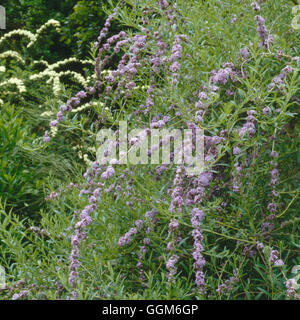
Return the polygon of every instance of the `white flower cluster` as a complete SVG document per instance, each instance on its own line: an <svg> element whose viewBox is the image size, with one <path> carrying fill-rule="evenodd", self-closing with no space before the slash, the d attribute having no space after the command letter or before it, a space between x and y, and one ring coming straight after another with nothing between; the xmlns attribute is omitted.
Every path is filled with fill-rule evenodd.
<svg viewBox="0 0 300 320"><path fill-rule="evenodd" d="M53 91L55 96L58 96L60 94L61 90L60 82L60 78L64 76L71 76L73 81L75 81L84 87L86 87L87 86L89 82L79 73L74 71L54 71L58 68L70 63L76 62L84 64L93 64L93 62L89 60L81 60L74 58L69 58L71 59L66 59L50 65L45 61L44 60L44 64L48 67L45 70L37 74L30 76L30 80L36 80L47 76L50 79L46 82L48 83L52 83L53 85ZM38 64L38 61L33 62Z"/></svg>
<svg viewBox="0 0 300 320"><path fill-rule="evenodd" d="M54 78L53 76L53 92L56 97L59 96L60 92L61 92L61 88L59 78L59 76L55 76ZM50 78L47 82L48 84L50 80L51 82L51 79Z"/></svg>
<svg viewBox="0 0 300 320"><path fill-rule="evenodd" d="M93 73L93 74L87 77L87 81L90 83L91 82L95 82L97 80L97 76L96 73ZM112 74L112 70L102 70L101 75L108 76L110 76Z"/></svg>
<svg viewBox="0 0 300 320"><path fill-rule="evenodd" d="M49 66L48 62L44 60L39 60L41 61L35 60L33 62L34 65L38 64L42 64L46 66L47 68Z"/></svg>
<svg viewBox="0 0 300 320"><path fill-rule="evenodd" d="M57 127L50 127L50 136L53 138L56 136L58 129Z"/></svg>
<svg viewBox="0 0 300 320"><path fill-rule="evenodd" d="M92 161L89 159L87 154L84 154L83 157L84 162L89 166L93 165L92 164Z"/></svg>
<svg viewBox="0 0 300 320"><path fill-rule="evenodd" d="M30 76L30 80L35 80L40 79L44 77L49 77L49 78L46 83L50 84L52 81L53 85L53 91L55 96L57 96L60 92L59 79L59 77L57 82L57 79L58 75L55 71L51 71L47 69L37 74L35 74Z"/></svg>
<svg viewBox="0 0 300 320"><path fill-rule="evenodd" d="M75 58L71 57L71 58L60 61L57 62L51 65L48 65L48 67L50 70L54 70L60 67L70 63L74 63L89 64L94 65L94 62L91 60L82 60Z"/></svg>
<svg viewBox="0 0 300 320"><path fill-rule="evenodd" d="M0 101L0 105L4 104L3 100L1 98Z"/></svg>
<svg viewBox="0 0 300 320"><path fill-rule="evenodd" d="M46 111L42 113L41 116L42 117L50 117L54 115L54 112L52 111Z"/></svg>
<svg viewBox="0 0 300 320"><path fill-rule="evenodd" d="M26 92L26 88L22 80L15 78L11 78L7 80L1 83L0 82L0 86L11 85L15 85L20 93L22 93Z"/></svg>
<svg viewBox="0 0 300 320"><path fill-rule="evenodd" d="M89 166L93 165L92 164L92 161L89 159L88 154L83 154L79 149L78 154L79 159L83 159L84 162ZM96 149L92 147L88 147L89 151L96 152ZM78 145L71 148L74 150L77 150L81 147Z"/></svg>
<svg viewBox="0 0 300 320"><path fill-rule="evenodd" d="M6 40L12 37L16 36L20 36L28 38L29 42L27 45L27 48L31 47L37 40L40 35L50 26L54 27L58 33L59 31L60 33L60 22L56 20L52 19L50 19L43 25L39 28L35 34L27 30L22 30L20 29L14 30L5 34L1 39L0 37L0 45Z"/></svg>
<svg viewBox="0 0 300 320"><path fill-rule="evenodd" d="M5 72L6 70L6 69L4 66L0 66L0 72Z"/></svg>
<svg viewBox="0 0 300 320"><path fill-rule="evenodd" d="M80 84L84 87L88 86L87 85L87 82L85 78L79 73L72 71L63 71L65 72L61 72L57 73L58 79L63 76L71 76L73 81L75 81Z"/></svg>
<svg viewBox="0 0 300 320"><path fill-rule="evenodd" d="M30 76L30 80L35 80L48 76L50 80L47 80L47 84L52 82L53 86L53 92L55 96L59 95L61 91L60 82L60 77L65 76L72 76L72 79L76 81L83 86L87 85L85 78L80 74L76 72L72 71L57 72L47 69L42 72L41 73Z"/></svg>
<svg viewBox="0 0 300 320"><path fill-rule="evenodd" d="M78 112L94 106L95 107L100 105L102 108L104 105L104 103L94 101L92 102L86 103L79 107L75 109L72 109L71 112L76 113Z"/></svg>
<svg viewBox="0 0 300 320"><path fill-rule="evenodd" d="M34 34L31 40L27 46L27 48L30 48L37 40L40 35L50 26L54 27L59 34L60 30L60 22L56 20L52 19L49 20L37 30L36 34Z"/></svg>
<svg viewBox="0 0 300 320"><path fill-rule="evenodd" d="M96 154L96 148L94 147L88 147L88 149L87 147L88 151L92 152Z"/></svg>
<svg viewBox="0 0 300 320"><path fill-rule="evenodd" d="M103 70L101 73L101 74L106 75L111 75L112 73L112 71L110 70Z"/></svg>
<svg viewBox="0 0 300 320"><path fill-rule="evenodd" d="M60 22L54 19L51 19L49 20L37 30L36 34L38 35L40 34L46 29L50 26L54 27L58 33L59 31L60 33Z"/></svg>
<svg viewBox="0 0 300 320"><path fill-rule="evenodd" d="M9 57L19 61L24 64L25 62L18 52L10 50L6 51L2 53L0 53L0 59L5 59Z"/></svg>
<svg viewBox="0 0 300 320"><path fill-rule="evenodd" d="M25 30L17 29L18 30L14 30L7 33L1 38L0 39L0 47L4 41L12 37L17 36L23 36L29 39L30 42L35 41L36 38L34 34L29 31Z"/></svg>

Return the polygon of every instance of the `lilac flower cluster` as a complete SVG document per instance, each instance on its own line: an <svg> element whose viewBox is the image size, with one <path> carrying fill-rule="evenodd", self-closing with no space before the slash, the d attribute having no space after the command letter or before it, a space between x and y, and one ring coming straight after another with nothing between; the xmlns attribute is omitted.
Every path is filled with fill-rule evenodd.
<svg viewBox="0 0 300 320"><path fill-rule="evenodd" d="M201 91L199 92L198 97L199 99L196 101L195 106L196 110L195 117L195 121L199 123L201 123L203 119L203 114L206 109L207 109L209 102L210 95L213 96L215 95L216 91L220 90L218 89L220 88L214 85L210 87L211 91L209 94L207 91L208 90L206 86L203 86Z"/></svg>
<svg viewBox="0 0 300 320"><path fill-rule="evenodd" d="M180 58L181 60L182 52L181 40L185 38L183 35L177 35L175 38L171 52L171 55L169 59L170 63L171 63L170 70L172 74L171 84L175 86L178 82L178 76L179 78L178 72L180 69L180 64L178 61Z"/></svg>
<svg viewBox="0 0 300 320"><path fill-rule="evenodd" d="M56 192L54 191L52 192L47 196L45 198L46 201L51 200L52 200L59 197L61 193L60 192Z"/></svg>
<svg viewBox="0 0 300 320"><path fill-rule="evenodd" d="M268 259L269 263L271 264L271 263L275 265L273 266L283 266L284 264L284 263L282 259L279 259L279 251L277 250L270 250L266 248L263 243L262 243L258 241L256 243L256 248L259 250L263 250L264 253L269 252L270 252Z"/></svg>
<svg viewBox="0 0 300 320"><path fill-rule="evenodd" d="M195 116L195 121L201 123L203 119L203 115L206 110L211 102L211 98L215 96L220 89L219 85L225 85L230 79L233 83L237 81L244 75L235 68L234 64L229 62L225 62L222 67L218 70L213 70L210 72L209 89L209 93L207 87L204 85L198 95L198 99L195 104L196 111ZM230 88L226 91L226 95L229 96L234 95L234 91Z"/></svg>
<svg viewBox="0 0 300 320"><path fill-rule="evenodd" d="M224 283L220 284L216 290L219 294L229 293L232 292L234 284L238 283L239 281L238 275L238 271L236 270L233 271L233 276L226 280Z"/></svg>
<svg viewBox="0 0 300 320"><path fill-rule="evenodd" d="M64 190L61 188L60 188L56 191L54 191L50 193L50 194L45 197L46 202L47 201L55 199L59 197L60 197ZM66 187L70 190L74 188L78 188L79 187L78 184L75 184L71 182L71 183Z"/></svg>
<svg viewBox="0 0 300 320"><path fill-rule="evenodd" d="M269 116L269 114L271 110L271 108L269 107L264 107L262 110L262 113L263 111L264 115Z"/></svg>
<svg viewBox="0 0 300 320"><path fill-rule="evenodd" d="M173 220L171 220L169 224L168 235L172 239L168 242L167 246L167 250L170 251L174 251L176 246L182 239L179 234L179 222L175 219Z"/></svg>
<svg viewBox="0 0 300 320"><path fill-rule="evenodd" d="M155 170L156 170L156 176L154 178L155 180L159 180L157 179L161 178L162 173L166 171L168 169L168 165L166 164L162 164L161 166L157 166Z"/></svg>
<svg viewBox="0 0 300 320"><path fill-rule="evenodd" d="M283 260L277 258L279 258L279 251L277 250L271 250L269 260L270 263L274 263L275 266L280 266L284 265L284 264Z"/></svg>
<svg viewBox="0 0 300 320"><path fill-rule="evenodd" d="M132 236L137 234L138 233L138 229L135 227L133 228L131 228L125 235L120 238L117 244L119 246L123 246L130 243L132 240Z"/></svg>
<svg viewBox="0 0 300 320"><path fill-rule="evenodd" d="M55 199L58 199L56 198L60 197L64 190L60 188L56 191L52 191L47 197L45 197L46 202L47 201ZM78 184L72 182L66 187L70 190L74 188L78 188Z"/></svg>
<svg viewBox="0 0 300 320"><path fill-rule="evenodd" d="M167 58L162 59L163 56L166 52L167 47L166 43L161 40L160 33L159 31L155 31L154 34L154 43L151 44L157 46L154 54L149 56L148 60L151 66L153 73L159 73L160 69L161 66L165 67L164 64L166 62ZM155 88L154 81L155 83L153 74L152 77L153 78L150 82L150 86L147 91L146 105L142 104L140 105L138 110L135 111L136 116L139 112L143 112L146 116L149 113L154 105L154 90Z"/></svg>
<svg viewBox="0 0 300 320"><path fill-rule="evenodd" d="M144 258L147 252L147 246L149 246L151 242L150 238L146 237L143 240L143 246L140 247L140 249L138 259L137 268L139 269L139 273L140 279L142 282L145 287L144 280L145 282L144 270L144 266L142 261Z"/></svg>
<svg viewBox="0 0 300 320"><path fill-rule="evenodd" d="M168 232L169 236L173 233L175 233L176 229L177 231L179 227L179 222L176 220L172 220L169 224L169 228Z"/></svg>
<svg viewBox="0 0 300 320"><path fill-rule="evenodd" d="M70 111L75 107L77 107L85 102L86 98L91 98L94 94L96 92L96 88L92 87L87 87L85 90L87 91L79 91L75 96L68 100L66 104L60 106L60 110L57 114L57 116L56 120L52 120L50 123L50 127L58 127L59 123L63 121L64 119L64 113ZM47 130L46 129L43 139L45 143L46 143L50 141L49 131Z"/></svg>
<svg viewBox="0 0 300 320"><path fill-rule="evenodd" d="M148 95L146 99L146 107L144 111L144 114L147 115L151 110L154 105L154 100L153 102L154 95L153 97L154 89L154 85L152 85L148 88L147 92L147 96Z"/></svg>
<svg viewBox="0 0 300 320"><path fill-rule="evenodd" d="M256 111L252 109L253 110L248 110L247 113L246 121L241 128L238 128L237 131L238 135L241 140L245 137L246 133L249 138L255 137L254 136L256 132L256 128L255 125L257 120L255 116L256 115ZM235 160L234 166L235 170L232 170L232 187L234 192L240 193L243 164L239 164L239 160ZM237 156L241 153L240 144L239 142L233 149L233 155L237 155ZM249 162L249 158L248 160L246 157L244 166L248 166Z"/></svg>
<svg viewBox="0 0 300 320"><path fill-rule="evenodd" d="M120 52L121 48L129 43L129 39L127 34L123 31L122 31L118 34L114 35L107 39L107 41L99 48L97 59L96 57L95 70L96 76L99 81L101 80L101 73L106 65L107 65L109 61L111 56L109 52L113 44L116 43L113 50L116 53ZM115 76L110 75L105 77L106 81L109 82L114 83L116 80ZM106 52L107 53L101 61L101 58L102 54ZM106 91L108 92L111 87L107 85Z"/></svg>
<svg viewBox="0 0 300 320"><path fill-rule="evenodd" d="M241 56L245 59L248 59L250 55L249 51L247 47L243 48L241 48L240 51Z"/></svg>
<svg viewBox="0 0 300 320"><path fill-rule="evenodd" d="M244 246L242 253L243 256L247 256L249 258L253 258L256 254L257 253L255 249L254 249L252 245L248 245Z"/></svg>
<svg viewBox="0 0 300 320"><path fill-rule="evenodd" d="M78 91L76 95L67 101L66 105L62 105L60 106L60 110L57 114L57 119L50 122L50 127L57 127L59 123L60 122L61 122L64 120L63 113L70 111L74 108L72 107L77 107L83 102L81 101L87 97L87 93L84 91Z"/></svg>
<svg viewBox="0 0 300 320"><path fill-rule="evenodd" d="M31 290L22 290L24 291L19 292L21 293L15 294L12 296L12 300L17 300L22 299L26 297L30 291Z"/></svg>
<svg viewBox="0 0 300 320"><path fill-rule="evenodd" d="M280 90L282 90L284 86L284 81L288 74L292 72L293 70L288 64L286 67L282 69L281 73L277 76L273 78L271 83L268 87L269 92L270 91L276 88L277 88Z"/></svg>
<svg viewBox="0 0 300 320"><path fill-rule="evenodd" d="M154 55L150 57L149 61L152 68L153 72L157 73L159 72L159 68L162 64L163 66L164 61L162 58L166 52L167 46L168 45L164 42L162 40L158 33L156 34L154 34L157 45L157 48Z"/></svg>
<svg viewBox="0 0 300 320"><path fill-rule="evenodd" d="M259 45L260 47L265 46L263 47L269 48L273 43L273 36L270 34L269 34L267 29L265 25L265 19L262 17L258 15L254 18L257 24L257 31L262 41L261 41Z"/></svg>
<svg viewBox="0 0 300 320"><path fill-rule="evenodd" d="M232 14L232 17L230 21L230 24L234 24L237 20L238 19L236 15L237 14Z"/></svg>
<svg viewBox="0 0 300 320"><path fill-rule="evenodd" d="M50 131L46 130L44 135L43 138L44 143L46 143L50 142L51 138L50 140L49 132Z"/></svg>
<svg viewBox="0 0 300 320"><path fill-rule="evenodd" d="M114 35L107 39L106 43L102 45L98 52L99 54L100 55L106 51L107 53L111 48L111 47L115 42L116 44L114 48L114 52L116 53L120 52L121 47L122 47L128 43L129 43L128 37L126 33L127 32L122 31L117 34Z"/></svg>
<svg viewBox="0 0 300 320"><path fill-rule="evenodd" d="M136 227L130 229L125 235L120 238L118 242L118 246L123 246L130 243L132 240L132 236L137 234L141 229L144 224L143 220L136 220L135 223ZM148 234L152 232L154 227L154 225L157 221L157 218L155 217L157 214L158 213L157 210L153 209L151 210L146 212L145 215L145 216L148 220L148 225L146 229L146 233Z"/></svg>
<svg viewBox="0 0 300 320"><path fill-rule="evenodd" d="M177 168L175 177L173 181L173 184L174 188L171 195L172 199L170 207L170 212L175 212L176 208L180 213L182 210L182 208L184 204L183 193L184 192L183 187L183 182L185 175L185 171L184 167L179 167Z"/></svg>
<svg viewBox="0 0 300 320"><path fill-rule="evenodd" d="M20 280L19 280L11 287L6 286L6 289L12 291L15 289L16 289L20 290L19 293L14 293L11 299L13 300L17 300L26 298L31 291L38 286L34 283L32 283L26 288L28 289L21 290L20 289L25 287L26 281L22 279ZM46 287L44 286L39 286L42 287Z"/></svg>
<svg viewBox="0 0 300 320"><path fill-rule="evenodd" d="M81 90L75 96L68 100L66 104L60 106L60 110L57 114L57 119L50 122L50 127L57 127L59 123L64 120L64 113L70 111L75 107L77 107L84 103L87 100L94 96L100 88L101 84L99 81L96 81L93 87L89 87L85 88L85 91ZM96 59L95 68L95 72L97 76L97 79L100 79L100 75L101 71L108 62L110 56L106 56L99 66L100 60L100 56L102 52L109 49L111 44L116 41L123 37L123 38L128 36L125 32L120 32L119 34L109 38L107 43L102 46L99 50L99 54ZM105 23L104 27L101 31L96 43L94 43L94 47L97 48L102 40L102 39L106 37L109 28L111 24L111 20L114 18L115 14L108 17ZM49 131L47 130L44 135L43 139L46 144L50 141ZM123 42L118 42L116 51L123 45L127 43L124 39Z"/></svg>
<svg viewBox="0 0 300 320"><path fill-rule="evenodd" d="M255 125L256 121L255 114L256 116L256 111L254 110L251 110L247 111L247 113L248 115L246 119L247 120L245 124L244 124L242 128L238 129L238 133L241 140L244 136L247 132L249 137L253 137L255 135L256 131Z"/></svg>
<svg viewBox="0 0 300 320"><path fill-rule="evenodd" d="M111 27L111 22L113 19L115 15L114 13L113 15L109 15L105 22L104 26L101 30L96 42L94 44L94 48L97 48L102 40L103 39L105 38L109 30L110 25Z"/></svg>
<svg viewBox="0 0 300 320"><path fill-rule="evenodd" d="M208 171L205 171L201 173L200 172L199 176L194 179L192 183L193 187L188 190L186 197L186 205L192 205L201 203L205 194L205 187L207 187L211 182L213 178L213 177L212 173Z"/></svg>
<svg viewBox="0 0 300 320"><path fill-rule="evenodd" d="M216 70L212 70L211 73L210 82L216 85L225 85L231 78L231 81L236 82L241 75L240 72L237 71L232 63L226 62L225 64L224 62L223 68L220 68L217 72Z"/></svg>
<svg viewBox="0 0 300 320"><path fill-rule="evenodd" d="M219 150L219 145L225 142L225 138L220 136L204 136L205 150L205 165L209 166L216 158L218 156Z"/></svg>
<svg viewBox="0 0 300 320"><path fill-rule="evenodd" d="M174 219L175 220L171 220L169 224L168 235L172 239L168 242L167 246L167 250L171 252L171 256L168 260L166 264L166 267L169 271L168 275L168 279L170 283L174 283L175 279L175 276L177 272L177 268L175 266L179 258L177 255L173 254L176 248L176 246L182 239L179 235L179 226L180 226L178 221Z"/></svg>
<svg viewBox="0 0 300 320"><path fill-rule="evenodd" d="M260 7L258 3L255 1L251 3L251 8L252 6L253 10L258 11L260 11Z"/></svg>
<svg viewBox="0 0 300 320"><path fill-rule="evenodd" d="M240 193L241 181L242 174L241 173L243 168L240 165L238 161L237 160L234 165L235 170L232 170L232 190L237 193Z"/></svg>
<svg viewBox="0 0 300 320"><path fill-rule="evenodd" d="M272 188L272 194L273 198L275 198L279 196L279 194L276 190L276 186L278 183L279 172L277 168L278 164L276 160L278 158L278 154L276 151L272 151L270 154L270 158L273 159L271 162L272 167L271 174L271 180L270 185ZM274 202L270 202L267 207L268 211L272 214L273 214L278 211L277 210L278 205Z"/></svg>
<svg viewBox="0 0 300 320"><path fill-rule="evenodd" d="M152 210L146 212L145 215L145 216L148 220L148 226L146 230L147 235L148 234L154 231L154 227L157 222L158 222L158 218L155 216L159 213L158 212L156 209L152 209Z"/></svg>
<svg viewBox="0 0 300 320"><path fill-rule="evenodd" d="M285 283L287 290L287 296L288 298L292 298L296 300L300 300L300 294L298 294L297 295L295 287L296 289L298 286L298 285L295 279L291 278L293 279L288 279Z"/></svg>
<svg viewBox="0 0 300 320"><path fill-rule="evenodd" d="M46 235L47 235L47 233L45 229L40 229L39 227L35 226L30 226L28 230L33 233L40 237L42 237Z"/></svg>
<svg viewBox="0 0 300 320"><path fill-rule="evenodd" d="M80 218L81 220L75 224L75 234L71 238L71 244L72 248L71 253L69 258L70 262L69 273L69 280L68 278L69 283L73 289L72 296L74 299L78 297L78 293L75 289L77 282L78 274L79 276L78 270L80 265L79 258L79 247L82 240L86 238L87 234L84 230L87 226L91 224L92 219L89 215L97 209L97 199L101 193L101 188L96 188L93 193L89 198L89 205L85 206L85 208L81 211Z"/></svg>
<svg viewBox="0 0 300 320"><path fill-rule="evenodd" d="M147 44L147 35L136 35L132 38L133 44L130 46L129 51L132 55L132 57L127 53L124 54L121 59L116 70L112 71L111 75L105 79L109 82L114 83L119 76L119 79L115 93L118 98L123 87L125 90L125 97L129 98L131 95L131 90L137 86L133 80L134 75L138 72L138 68L142 65L139 61L140 59L139 54L142 49L146 48Z"/></svg>
<svg viewBox="0 0 300 320"><path fill-rule="evenodd" d="M131 95L130 91L137 86L131 78L137 73L137 69L141 66L138 56L141 50L147 46L147 35L136 35L132 38L133 44L128 51L134 55L131 58L128 53L124 54L118 66L117 70L112 71L111 75L105 77L106 82L114 84L119 76L117 88L114 95L119 96L122 88L125 88L125 95L127 98ZM101 81L96 81L95 86L86 88L86 91L80 91L64 105L61 106L56 120L51 121L50 126L53 127L57 127L59 122L64 121L63 112L70 111L81 104L83 99L89 98L97 93L100 89L101 85ZM109 59L109 55L105 56L100 65L100 57L103 52L110 50L112 44L118 41L114 49L118 53L121 47L130 42L125 32L121 31L120 33L109 38L106 43L101 46L99 50L99 54L96 60L96 64L95 69L98 80L100 80L101 71ZM161 57L164 53L166 49L166 44L158 38L158 49L155 56L152 60L154 69L155 68L162 64ZM175 44L172 50L172 54L170 59L174 64L179 56L181 57L181 46L179 43L180 39L185 37L182 35L178 35L175 40ZM106 20L104 28L101 31L97 42L95 42L95 49L99 46L101 41L105 38L108 32L108 29L115 14L113 14ZM150 86L148 90L148 96L146 102L145 114L149 113L153 105L153 96L154 86ZM49 133L47 130L44 136L45 143L50 141ZM111 92L113 86L109 85L106 88L107 93ZM164 9L167 4L163 1L161 4ZM149 33L147 29L144 28L144 32ZM156 31L156 38L160 34ZM125 38L125 40L120 40L121 38ZM104 173L104 178L107 176Z"/></svg>
<svg viewBox="0 0 300 320"><path fill-rule="evenodd" d="M165 10L168 6L169 5L167 1L165 0L158 0L159 5L161 10Z"/></svg>
<svg viewBox="0 0 300 320"><path fill-rule="evenodd" d="M103 172L101 176L101 179L106 180L113 176L114 176L115 172L115 170L112 165L109 165L106 170L106 171Z"/></svg>
<svg viewBox="0 0 300 320"><path fill-rule="evenodd" d="M164 116L161 120L159 116L155 116L152 120L151 125L150 123L150 128L156 129L160 129L164 127L165 127L166 123L168 123L170 121L170 117L168 116Z"/></svg>
<svg viewBox="0 0 300 320"><path fill-rule="evenodd" d="M79 187L79 185L75 183L71 182L67 187L70 191L71 189Z"/></svg>
<svg viewBox="0 0 300 320"><path fill-rule="evenodd" d="M171 25L175 24L176 22L176 4L170 5L169 4L166 0L158 0L158 4L159 4L161 10L165 13L166 17L168 20L168 24Z"/></svg>
<svg viewBox="0 0 300 320"><path fill-rule="evenodd" d="M156 216L158 212L154 209L151 210L146 212L145 216L148 222L146 223L142 220L136 220L135 222L135 226L137 227L132 228L123 236L119 238L117 245L120 246L120 247L130 243L132 240L132 236L138 234L141 230L144 225L146 229L145 231L146 235L143 240L143 244L140 248L139 254L138 257L137 268L139 269L139 273L140 279L144 286L145 286L144 281L145 281L143 260L147 252L147 246L149 246L151 241L149 237L148 237L150 233L152 233L154 229L154 225L156 224L158 220L157 220Z"/></svg>
<svg viewBox="0 0 300 320"><path fill-rule="evenodd" d="M193 229L192 234L194 241L193 247L194 247L193 255L194 261L195 261L193 265L196 273L195 282L197 287L201 293L204 293L204 289L205 283L203 268L206 262L201 252L204 250L202 243L203 243L203 237L201 227L201 223L204 217L204 212L198 208L194 208L192 211L192 216L191 221Z"/></svg>
<svg viewBox="0 0 300 320"><path fill-rule="evenodd" d="M174 254L168 260L166 264L166 267L169 272L168 275L168 279L170 283L174 283L175 281L175 276L177 272L177 267L175 266L178 261L179 257L178 256Z"/></svg>

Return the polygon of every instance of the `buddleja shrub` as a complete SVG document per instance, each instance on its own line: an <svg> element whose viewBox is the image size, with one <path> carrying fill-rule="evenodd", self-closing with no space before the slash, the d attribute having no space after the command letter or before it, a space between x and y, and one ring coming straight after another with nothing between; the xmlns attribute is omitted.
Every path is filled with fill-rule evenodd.
<svg viewBox="0 0 300 320"><path fill-rule="evenodd" d="M82 178L78 177L49 196L49 211L42 212L41 226L32 226L24 231L23 222L7 213L1 229L5 234L2 264L7 268L10 288L5 294L7 298L86 299L126 298L145 299L299 299L297 276L299 260L299 198L299 119L298 115L299 93L299 63L297 43L298 31L291 28L291 7L284 1L242 4L238 1L177 1L171 4L167 1L128 1L120 3L108 18L93 48L95 60L95 82L61 105L50 126L60 132L70 120L69 112L80 110L88 101L91 108L97 111L98 102L107 113L87 131L84 125L81 132L96 141L97 128L107 127L115 128L116 121L126 119L129 129L144 128L141 135L147 135L150 128L204 129L205 169L200 175L189 176L183 166L120 165L117 160L108 160L113 144L106 152L104 157L95 161L95 156ZM106 38L113 18L131 29ZM106 70L109 60L121 54L116 70ZM79 113L78 118L82 124L90 123L92 117ZM50 148L55 139L46 130L44 140ZM130 145L138 144L140 135L128 141Z"/></svg>

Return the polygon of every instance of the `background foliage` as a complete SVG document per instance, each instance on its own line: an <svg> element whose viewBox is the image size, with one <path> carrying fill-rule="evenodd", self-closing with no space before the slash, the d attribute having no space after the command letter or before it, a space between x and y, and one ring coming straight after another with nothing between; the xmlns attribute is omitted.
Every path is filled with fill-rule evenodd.
<svg viewBox="0 0 300 320"><path fill-rule="evenodd" d="M43 57L48 61L53 62L70 56L75 55L81 58L86 57L89 53L91 43L97 38L99 31L99 26L103 25L107 15L104 9L107 1L89 1L81 0L83 1L66 0L62 1L58 0L49 1L45 0L18 0L14 1L6 0L2 0L1 3L6 9L7 17L7 31L18 29L24 29L33 31L45 23L50 19L58 20L62 23L61 34L52 33L52 39L49 38L42 48L36 52L36 57ZM115 33L118 29L118 25L114 25L111 31Z"/></svg>

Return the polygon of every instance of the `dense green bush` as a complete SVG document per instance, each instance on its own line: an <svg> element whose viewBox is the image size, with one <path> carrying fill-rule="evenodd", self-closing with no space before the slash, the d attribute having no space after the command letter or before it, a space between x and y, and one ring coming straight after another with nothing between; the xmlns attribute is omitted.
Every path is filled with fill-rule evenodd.
<svg viewBox="0 0 300 320"><path fill-rule="evenodd" d="M2 199L0 226L0 263L7 273L7 288L0 293L4 299L234 299L299 299L299 284L295 281L300 260L299 249L300 138L299 103L299 31L292 28L292 3L280 0L255 3L240 1L173 1L171 6L166 0L120 1L105 24L109 29L111 19L123 27L123 32L111 39L108 30L102 29L100 38L91 46L91 57L96 61L95 76L87 61L77 61L76 72L66 81L57 74L63 70L73 70L69 60L52 67L42 62L43 68L36 71L31 54L21 42L21 56L28 61L25 68L18 68L18 59L12 57L4 66L9 71L1 80L0 85L12 78L22 80L26 93L20 87L17 97L11 92L0 97L6 109L9 103L24 109L30 130L31 152L35 146L53 157L65 156L75 166L74 173L51 176L42 185L48 192L46 207L41 207L39 223L27 216L17 215L4 202L9 198L6 193ZM127 121L128 129L170 128L174 129L201 128L205 136L205 172L195 176L188 175L185 168L172 163L168 166L104 163L106 156L96 160L97 134L100 128L118 129L118 120ZM80 0L81 6L69 19L79 19L89 6ZM48 83L41 80L37 74L46 70ZM89 42L93 33L88 31L82 39ZM21 170L18 179L26 179ZM61 158L50 163L54 167ZM82 164L88 165L84 174ZM37 163L43 162L38 154ZM46 144L41 141L42 133Z"/></svg>
<svg viewBox="0 0 300 320"><path fill-rule="evenodd" d="M90 49L90 44L95 41L99 33L99 26L102 26L104 24L106 17L105 10L104 12L106 2L98 1L83 0L77 2L73 9L72 13L64 20L65 25L63 31L61 39L65 44L70 45L74 42L74 53L80 57L85 57ZM120 28L115 22L111 29L111 32L114 33L118 32ZM111 1L110 6L117 2L115 1Z"/></svg>
<svg viewBox="0 0 300 320"><path fill-rule="evenodd" d="M95 40L99 32L99 26L103 25L106 18L105 7L108 3L100 1L94 1L54 0L50 1L44 0L7 1L3 0L1 4L6 8L7 18L7 30L24 29L31 31L35 31L41 25L50 19L54 19L60 21L62 25L60 34L53 33L51 38L49 37L39 50L35 52L35 58L42 57L49 61L53 62L68 57L72 54L82 58L88 55L90 48L90 43ZM115 25L111 31L118 31L118 25Z"/></svg>

